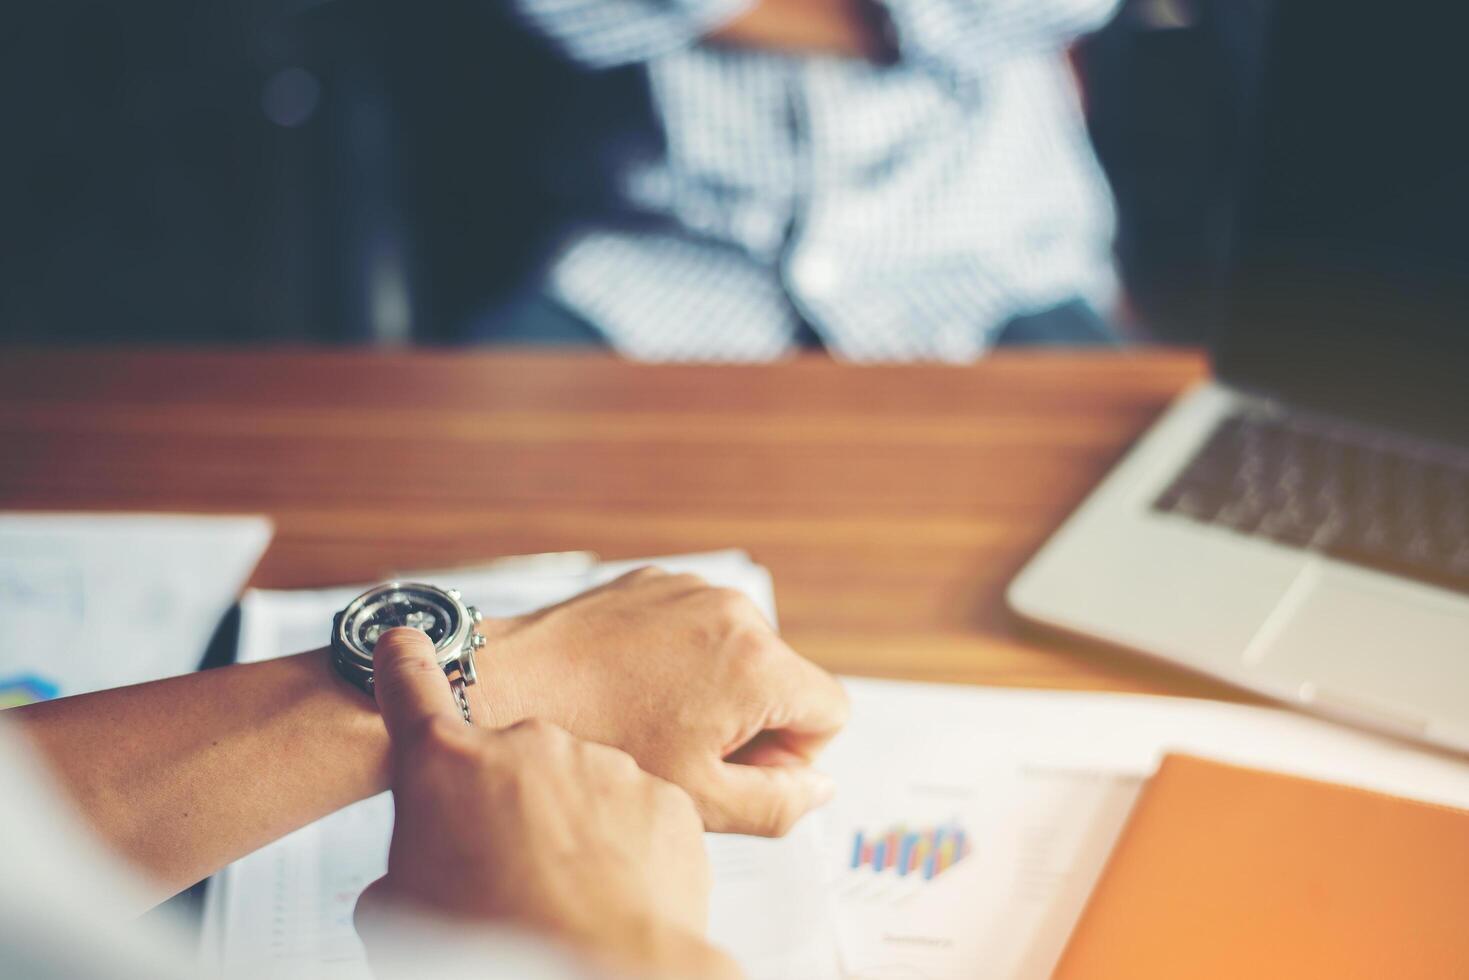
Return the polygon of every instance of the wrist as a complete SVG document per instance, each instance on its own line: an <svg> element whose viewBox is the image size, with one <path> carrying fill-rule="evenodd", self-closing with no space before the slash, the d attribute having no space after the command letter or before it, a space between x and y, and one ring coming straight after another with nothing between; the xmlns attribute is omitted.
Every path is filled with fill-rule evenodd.
<svg viewBox="0 0 1469 980"><path fill-rule="evenodd" d="M312 723L318 732L331 733L326 742L339 744L340 757L355 759L361 768L363 792L356 798L364 798L388 787L388 767L389 744L386 730L374 699L342 675L332 660L330 649L323 648L284 658L280 662L298 663L302 671L313 679L324 675L328 678L311 713Z"/></svg>
<svg viewBox="0 0 1469 980"><path fill-rule="evenodd" d="M527 617L486 618L475 628L487 641L475 654L476 683L465 690L470 702L473 721L477 726L492 729L507 728L535 715L536 709L532 698L533 686L528 679L527 652L516 647L512 640L524 625Z"/></svg>

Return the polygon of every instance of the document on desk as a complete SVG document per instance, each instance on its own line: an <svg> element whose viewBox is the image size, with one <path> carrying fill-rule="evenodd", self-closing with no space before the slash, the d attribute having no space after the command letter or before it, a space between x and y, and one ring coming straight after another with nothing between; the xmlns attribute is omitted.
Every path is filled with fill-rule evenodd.
<svg viewBox="0 0 1469 980"><path fill-rule="evenodd" d="M205 903L204 948L226 968L250 975L268 972L339 978L369 977L361 946L352 927L352 913L360 891L384 872L392 818L392 798L385 794L344 809L235 863L214 878ZM838 974L818 822L808 818L786 838L777 841L709 834L706 842L714 877L710 929L715 941L738 958L753 980L835 980ZM557 602L647 562L616 562L579 567L575 561L501 564L481 570L463 569L413 575L460 589L467 600L491 615L514 615ZM362 589L356 588L294 592L250 592L243 600L239 660L254 661L321 646L327 638L332 615ZM769 574L741 552L730 551L650 560L668 570L694 572L712 583L744 590L774 622L774 598Z"/></svg>
<svg viewBox="0 0 1469 980"><path fill-rule="evenodd" d="M1469 807L1469 764L1285 711L1136 695L1011 690L848 679L853 719L820 761L839 783L837 798L780 842L711 835L707 840L714 873L710 935L758 980L940 980L1047 977L1053 967L1143 783L1166 751L1179 751ZM356 897L385 867L392 801L384 795L349 808L239 861L216 877L206 900L205 946L227 966L249 973L302 971L326 977L363 978L366 966L350 921ZM357 590L308 593L249 593L244 600L240 658L248 661L320 645L331 617ZM431 576L496 614L512 614L558 600L636 563L543 575L462 572ZM668 565L750 592L775 621L769 576L738 553L669 560Z"/></svg>
<svg viewBox="0 0 1469 980"><path fill-rule="evenodd" d="M1049 977L1139 791L1166 751L1180 751L1224 761L1305 775L1458 806L1469 806L1469 763L1281 710L1151 696L991 689L850 679L852 721L821 761L840 783L836 800L821 813L827 849L826 861L844 976L852 980L953 980Z"/></svg>
<svg viewBox="0 0 1469 980"><path fill-rule="evenodd" d="M265 518L177 515L0 513L0 620L6 624L0 635L0 707L114 687L189 672L197 667L222 617L236 599L271 538L271 525Z"/></svg>

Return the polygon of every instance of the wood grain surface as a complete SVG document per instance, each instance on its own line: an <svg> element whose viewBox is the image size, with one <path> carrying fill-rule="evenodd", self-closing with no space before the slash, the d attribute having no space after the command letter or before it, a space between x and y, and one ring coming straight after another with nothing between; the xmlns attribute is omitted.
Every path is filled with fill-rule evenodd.
<svg viewBox="0 0 1469 980"><path fill-rule="evenodd" d="M998 353L975 366L852 367L813 357L763 366L637 366L607 356L462 351L0 350L0 508L266 513L276 521L276 539L253 579L258 586L293 587L369 581L395 569L452 565L526 552L588 548L613 558L739 546L773 570L785 636L799 651L843 673L1006 685L1125 690L1240 698L1228 689L1133 655L1061 639L1022 626L1003 607L1003 587L1035 549L1177 393L1205 376L1205 360L1194 352Z"/></svg>

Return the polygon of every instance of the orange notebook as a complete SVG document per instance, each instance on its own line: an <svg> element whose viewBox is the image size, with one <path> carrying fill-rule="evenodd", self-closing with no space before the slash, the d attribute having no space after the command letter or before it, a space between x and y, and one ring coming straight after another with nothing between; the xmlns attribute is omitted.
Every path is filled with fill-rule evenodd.
<svg viewBox="0 0 1469 980"><path fill-rule="evenodd" d="M1057 967L1057 978L1125 978L1129 980L1223 978L1316 980L1356 978L1469 978L1469 812L1331 784L1226 765L1172 754L1145 787Z"/></svg>

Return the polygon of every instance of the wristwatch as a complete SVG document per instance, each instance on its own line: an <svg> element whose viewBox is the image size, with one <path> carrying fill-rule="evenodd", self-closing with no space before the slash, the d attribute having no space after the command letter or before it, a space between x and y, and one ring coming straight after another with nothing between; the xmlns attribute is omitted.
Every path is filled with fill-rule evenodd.
<svg viewBox="0 0 1469 980"><path fill-rule="evenodd" d="M484 618L476 608L465 605L459 592L420 583L390 582L376 586L359 595L334 617L331 645L332 663L345 678L374 697L373 656L378 638L388 629L405 626L422 630L433 642L438 662L448 679L466 724L472 722L465 688L477 682L474 653L485 644L485 637L473 629Z"/></svg>

